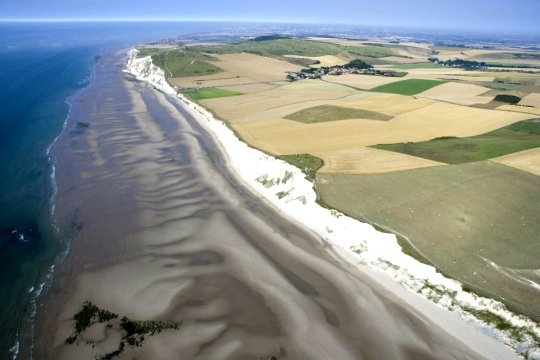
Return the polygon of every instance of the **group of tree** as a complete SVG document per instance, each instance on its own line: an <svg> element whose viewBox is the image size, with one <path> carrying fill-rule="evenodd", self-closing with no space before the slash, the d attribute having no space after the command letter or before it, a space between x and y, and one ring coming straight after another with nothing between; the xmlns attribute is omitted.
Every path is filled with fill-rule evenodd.
<svg viewBox="0 0 540 360"><path fill-rule="evenodd" d="M484 62L480 62L476 61L459 59L460 58L445 60L447 61L440 60L436 57L430 57L428 60L433 63L436 63L440 65L468 69L479 69L487 67L487 64Z"/></svg>

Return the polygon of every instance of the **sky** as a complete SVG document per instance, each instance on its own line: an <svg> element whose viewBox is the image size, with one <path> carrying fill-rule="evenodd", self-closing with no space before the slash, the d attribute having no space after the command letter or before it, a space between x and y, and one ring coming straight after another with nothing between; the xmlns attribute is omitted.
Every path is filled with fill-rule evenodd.
<svg viewBox="0 0 540 360"><path fill-rule="evenodd" d="M353 0L188 0L4 0L0 0L0 20L159 20L281 22L395 26L495 31L505 32L540 33L540 0Z"/></svg>

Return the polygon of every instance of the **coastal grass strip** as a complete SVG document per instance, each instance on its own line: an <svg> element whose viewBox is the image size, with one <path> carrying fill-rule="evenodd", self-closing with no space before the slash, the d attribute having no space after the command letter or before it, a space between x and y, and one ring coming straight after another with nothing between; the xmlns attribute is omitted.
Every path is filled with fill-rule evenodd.
<svg viewBox="0 0 540 360"><path fill-rule="evenodd" d="M315 123L326 122L350 119L367 119L372 120L387 121L393 118L393 116L373 111L330 105L321 105L298 111L284 117L287 119L305 123Z"/></svg>
<svg viewBox="0 0 540 360"><path fill-rule="evenodd" d="M379 92L406 95L412 96L420 93L442 84L446 81L435 80L417 79L407 79L405 80L399 81L379 86L372 89L370 91Z"/></svg>
<svg viewBox="0 0 540 360"><path fill-rule="evenodd" d="M219 88L211 87L206 88L202 88L194 90L190 90L185 92L186 96L193 100L202 100L215 98L235 96L244 94L237 91L228 90Z"/></svg>
<svg viewBox="0 0 540 360"><path fill-rule="evenodd" d="M533 148L540 147L540 119L532 119L515 123L488 133L466 138L459 138L451 136L440 137L427 141L412 143L381 144L372 146L374 148L392 151L446 163L449 164L457 164L485 160Z"/></svg>
<svg viewBox="0 0 540 360"><path fill-rule="evenodd" d="M315 179L316 173L324 164L323 160L319 158L309 154L297 154L293 155L284 155L278 156L278 158L300 169L304 173L307 180L313 182Z"/></svg>
<svg viewBox="0 0 540 360"><path fill-rule="evenodd" d="M141 48L140 47L138 57L151 56L153 64L159 67L164 71L166 78L184 77L191 76L202 76L217 73L222 71L222 69L211 63L216 61L216 59L195 49L186 48L178 49Z"/></svg>

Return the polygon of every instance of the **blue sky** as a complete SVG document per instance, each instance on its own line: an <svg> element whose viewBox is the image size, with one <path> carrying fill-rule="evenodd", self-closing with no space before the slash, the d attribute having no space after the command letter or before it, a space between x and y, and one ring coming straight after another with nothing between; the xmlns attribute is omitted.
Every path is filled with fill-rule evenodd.
<svg viewBox="0 0 540 360"><path fill-rule="evenodd" d="M372 0L368 1L356 0L313 0L307 1L287 0L106 0L0 0L0 19L39 19L43 20L62 19L147 19L192 20L298 22L337 23L360 25L382 25L481 30L494 30L514 32L540 33L540 0Z"/></svg>

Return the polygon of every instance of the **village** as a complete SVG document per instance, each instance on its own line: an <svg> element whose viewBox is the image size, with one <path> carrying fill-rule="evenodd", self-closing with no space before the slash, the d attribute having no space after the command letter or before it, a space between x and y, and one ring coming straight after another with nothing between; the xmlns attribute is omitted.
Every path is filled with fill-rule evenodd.
<svg viewBox="0 0 540 360"><path fill-rule="evenodd" d="M287 72L287 80L292 82L303 79L319 79L323 76L328 75L338 76L348 74L358 74L379 76L402 77L406 75L406 72L398 72L391 70L384 70L374 69L372 65L358 59L356 59L344 65L337 65L329 67L311 68L305 68L298 72Z"/></svg>

